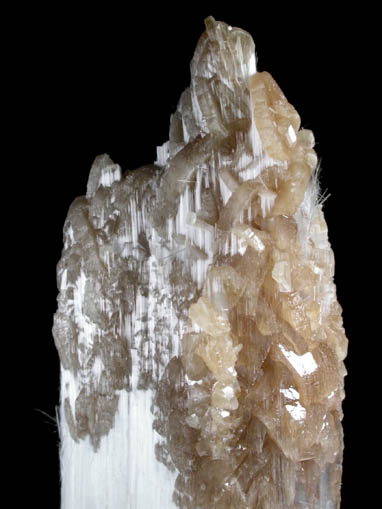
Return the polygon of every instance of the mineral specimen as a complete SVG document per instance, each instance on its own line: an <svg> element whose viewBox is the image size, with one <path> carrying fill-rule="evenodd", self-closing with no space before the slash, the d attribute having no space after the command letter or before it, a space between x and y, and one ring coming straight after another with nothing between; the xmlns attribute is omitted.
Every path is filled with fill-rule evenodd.
<svg viewBox="0 0 382 509"><path fill-rule="evenodd" d="M344 369L347 344L333 280L334 262L320 200L313 132L300 128L300 117L268 72L257 72L254 45L250 34L209 17L191 63L191 84L182 95L171 119L169 141L157 149L157 163L124 173L107 155L97 157L91 169L86 196L72 202L64 228L65 247L58 268L59 297L53 332L61 363L61 459L63 508L190 508L324 509L339 508L343 441L341 428Z"/></svg>

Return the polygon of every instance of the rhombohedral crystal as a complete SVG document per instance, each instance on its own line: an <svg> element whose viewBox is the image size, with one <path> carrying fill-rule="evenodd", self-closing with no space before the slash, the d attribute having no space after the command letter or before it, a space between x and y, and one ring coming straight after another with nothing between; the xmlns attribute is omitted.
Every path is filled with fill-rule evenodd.
<svg viewBox="0 0 382 509"><path fill-rule="evenodd" d="M334 261L320 199L313 132L300 128L300 117L268 72L257 72L254 44L250 34L209 17L191 63L191 83L181 96L170 123L169 141L157 149L157 162L125 173L106 154L96 158L90 172L86 195L72 202L64 228L64 249L58 267L59 297L53 332L61 363L61 445L62 509L188 508L324 509L339 508L343 441L341 419L347 343L333 281Z"/></svg>

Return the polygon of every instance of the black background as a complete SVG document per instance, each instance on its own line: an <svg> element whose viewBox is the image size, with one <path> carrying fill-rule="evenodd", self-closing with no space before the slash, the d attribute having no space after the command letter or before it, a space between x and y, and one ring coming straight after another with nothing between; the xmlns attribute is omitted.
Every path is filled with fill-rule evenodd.
<svg viewBox="0 0 382 509"><path fill-rule="evenodd" d="M169 118L181 93L189 83L189 64L198 39L204 28L203 20L208 14L249 31L255 40L259 70L269 70L300 115L303 127L314 130L317 142L316 149L322 165L321 181L329 196L324 208L331 242L336 258L335 280L349 342L344 412L345 448L342 508L359 507L358 499L367 507L366 497L370 495L369 478L371 473L365 462L373 447L371 435L378 424L368 398L374 382L369 374L370 344L379 340L371 328L370 296L366 293L364 263L373 268L371 252L362 248L363 242L370 241L370 234L362 221L369 216L370 182L367 178L360 135L366 129L360 118L372 100L364 84L364 73L358 65L367 50L363 35L367 30L361 17L349 9L337 14L330 8L304 4L284 8L274 5L261 9L254 2L248 6L233 2L229 8L197 8L186 2L173 7L127 4L122 8L105 7L82 9L57 4L54 9L33 7L33 11L22 10L22 24L16 21L12 39L19 48L12 60L12 93L6 99L13 115L7 127L15 142L11 151L12 165L21 185L16 194L17 206L23 213L23 222L17 220L15 230L26 279L18 279L24 314L14 319L15 329L25 345L26 376L22 380L22 403L25 470L31 473L26 478L28 498L39 507L59 507L58 435L54 417L59 395L59 363L51 334L52 318L56 305L55 267L62 249L62 228L69 205L74 198L85 193L88 174L95 156L107 152L125 171L156 160L156 147L168 139Z"/></svg>

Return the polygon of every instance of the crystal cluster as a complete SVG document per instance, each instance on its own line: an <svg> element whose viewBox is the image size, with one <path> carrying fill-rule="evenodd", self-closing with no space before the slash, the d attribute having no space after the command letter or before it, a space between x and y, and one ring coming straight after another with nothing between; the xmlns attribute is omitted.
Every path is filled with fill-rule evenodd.
<svg viewBox="0 0 382 509"><path fill-rule="evenodd" d="M171 120L169 141L159 148L156 164L125 173L105 155L96 159L91 170L86 197L74 200L64 227L65 247L58 268L59 297L53 332L61 361L63 507L99 507L95 494L89 505L73 505L69 478L76 469L74 451L86 442L90 471L93 457L106 455L105 466L113 461L103 443L119 442L121 455L128 454L120 429L131 430L134 410L144 398L151 398L139 418L151 417L147 440L152 444L153 458L168 474L159 488L171 494L154 507L287 509L312 507L318 509L339 508L343 441L341 428L344 370L347 343L333 281L334 261L319 195L313 132L300 128L300 117L268 72L257 72L254 45L250 34L209 17L191 63L191 85L183 93ZM107 489L122 490L113 507L150 507L145 494L115 485ZM120 483L140 474L132 470L152 468L129 455Z"/></svg>

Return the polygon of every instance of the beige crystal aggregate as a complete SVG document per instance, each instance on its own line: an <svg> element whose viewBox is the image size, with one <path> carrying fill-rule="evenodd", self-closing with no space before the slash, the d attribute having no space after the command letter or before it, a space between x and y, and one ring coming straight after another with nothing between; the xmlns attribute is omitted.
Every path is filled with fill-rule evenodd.
<svg viewBox="0 0 382 509"><path fill-rule="evenodd" d="M157 458L178 475L173 499L180 508L339 509L343 442L341 422L347 344L333 278L334 262L319 194L313 132L300 128L300 117L268 72L256 72L253 41L247 32L207 18L205 33L200 37L191 66L191 86L185 91L171 120L170 141L158 149L157 165L122 174L119 167L106 157L97 159L90 175L87 196L73 203L66 225L66 248L58 270L61 292L54 332L63 368L77 374L75 406L63 388L64 414L75 441L89 435L95 448L113 426L119 390L153 390L154 427L163 439L157 448ZM87 308L75 308L82 291ZM101 372L94 376L94 363L99 362ZM94 340L86 343L86 330Z"/></svg>

